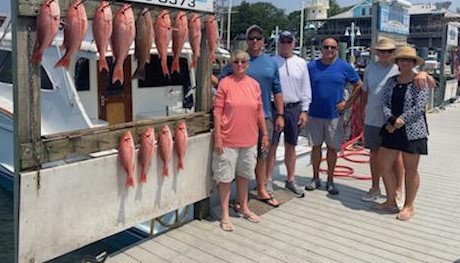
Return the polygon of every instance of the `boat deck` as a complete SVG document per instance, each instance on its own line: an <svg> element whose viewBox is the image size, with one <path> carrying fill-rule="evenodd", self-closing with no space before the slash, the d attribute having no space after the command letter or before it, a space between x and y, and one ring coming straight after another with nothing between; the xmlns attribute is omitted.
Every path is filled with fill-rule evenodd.
<svg viewBox="0 0 460 263"><path fill-rule="evenodd" d="M361 202L360 198L370 186L370 181L347 178L337 178L336 182L341 192L337 197L329 196L324 190L308 191L305 198L294 198L262 215L262 222L255 224L241 218L232 218L235 228L235 232L227 233L220 229L218 220L202 221L195 221L159 236L139 243L109 257L108 262L295 262L460 262L460 181L457 177L460 173L460 161L456 154L460 146L460 103L448 106L447 110L428 115L430 131L429 146L429 155L421 158L420 166L421 184L416 201L416 213L410 221L404 222L396 220L394 215L386 215L378 214L370 210L371 203ZM310 180L312 174L311 167L306 165L308 157L300 157L297 166L298 182L303 185ZM356 174L369 174L368 164L356 163L346 163L354 168ZM286 170L280 167L280 174L275 178L282 186ZM343 159L338 162L346 164Z"/></svg>

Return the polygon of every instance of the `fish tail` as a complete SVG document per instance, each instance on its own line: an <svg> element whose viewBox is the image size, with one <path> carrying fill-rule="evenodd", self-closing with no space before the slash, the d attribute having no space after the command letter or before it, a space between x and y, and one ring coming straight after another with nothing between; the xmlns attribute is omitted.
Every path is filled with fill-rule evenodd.
<svg viewBox="0 0 460 263"><path fill-rule="evenodd" d="M112 78L112 84L114 84L118 81L121 83L119 84L123 84L124 80L123 70L122 67L120 67L116 65L114 69L114 72Z"/></svg>
<svg viewBox="0 0 460 263"><path fill-rule="evenodd" d="M196 68L197 64L198 57L195 55L192 56L192 61L191 68Z"/></svg>
<svg viewBox="0 0 460 263"><path fill-rule="evenodd" d="M184 163L183 158L179 158L177 167L179 171L180 170L184 170Z"/></svg>
<svg viewBox="0 0 460 263"><path fill-rule="evenodd" d="M101 57L98 62L98 66L99 72L103 72L104 69L107 72L109 72L109 67L107 61L105 57Z"/></svg>
<svg viewBox="0 0 460 263"><path fill-rule="evenodd" d="M173 73L175 72L180 73L179 57L177 56L178 57L174 57L171 68L171 72Z"/></svg>
<svg viewBox="0 0 460 263"><path fill-rule="evenodd" d="M169 71L167 64L166 57L165 59L161 58L161 64L163 75L169 77L170 74Z"/></svg>
<svg viewBox="0 0 460 263"><path fill-rule="evenodd" d="M163 176L169 176L169 169L168 165L165 164L163 167Z"/></svg>
<svg viewBox="0 0 460 263"><path fill-rule="evenodd" d="M142 171L141 176L139 182L142 183L146 183L147 181L147 176L145 171Z"/></svg>
<svg viewBox="0 0 460 263"><path fill-rule="evenodd" d="M213 53L211 53L209 57L210 58L210 62L213 63L215 62L215 54Z"/></svg>
<svg viewBox="0 0 460 263"><path fill-rule="evenodd" d="M42 60L43 52L41 52L37 50L33 53L33 54L31 59L32 63L36 65L40 64L41 60Z"/></svg>
<svg viewBox="0 0 460 263"><path fill-rule="evenodd" d="M130 175L128 175L126 181L126 185L125 185L127 188L135 186L134 185L133 177Z"/></svg>
<svg viewBox="0 0 460 263"><path fill-rule="evenodd" d="M138 67L135 71L132 77L134 79L140 79L144 81L145 79L145 68L143 67L138 66Z"/></svg>
<svg viewBox="0 0 460 263"><path fill-rule="evenodd" d="M70 68L69 67L70 61L70 55L69 55L66 53L55 65L54 67L56 68L58 67L62 67L66 69Z"/></svg>

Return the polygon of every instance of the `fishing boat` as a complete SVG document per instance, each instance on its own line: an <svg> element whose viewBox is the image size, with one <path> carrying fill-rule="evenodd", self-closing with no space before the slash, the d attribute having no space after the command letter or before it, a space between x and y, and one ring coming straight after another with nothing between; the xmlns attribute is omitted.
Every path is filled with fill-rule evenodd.
<svg viewBox="0 0 460 263"><path fill-rule="evenodd" d="M191 168L165 179L156 176L161 158L155 156L147 185L136 184L136 190L126 190L119 177L124 173L117 162L117 152L115 148L90 154L77 154L70 148L63 158L42 163L37 171L23 172L21 182L26 186L21 188L21 212L19 223L21 231L17 234L20 239L18 261L46 261L135 226L135 236L142 237L139 233L156 234L176 226L179 221L193 218L193 210L190 205L210 195L211 179L209 175L210 163L211 137L208 133L190 137L186 165ZM196 70L191 68L192 50L188 41L183 47L180 59L180 74L174 73L168 79L161 74L160 58L154 43L151 48L151 63L146 65L146 81L130 78L138 65L134 55L134 45L130 48L128 56L124 63L124 84L111 84L111 74L100 73L97 68L99 56L91 31L89 29L80 49L71 62L69 69L55 68L54 64L63 56L63 51L59 48L63 41L63 32L59 32L52 44L45 52L40 67L40 117L41 139L56 138L56 134L64 134L63 139L76 141L80 131L104 132L121 127L128 122L131 128L139 122L148 124L159 117L187 116L195 111L197 79ZM0 28L0 144L0 181L5 182L8 188L13 189L14 169L14 88L12 77L13 45L10 20L8 16ZM231 57L228 51L218 48L216 52L216 60L225 62ZM106 55L111 72L114 65L110 48ZM172 47L171 42L168 51L168 66L172 61ZM59 224L52 224L56 221L66 221L74 230ZM190 181L196 181L199 187L190 188ZM30 179L35 180L35 188L26 182ZM69 206L76 198L80 201ZM96 142L103 144L110 140ZM184 177L179 180L178 174ZM200 181L193 178L199 176Z"/></svg>

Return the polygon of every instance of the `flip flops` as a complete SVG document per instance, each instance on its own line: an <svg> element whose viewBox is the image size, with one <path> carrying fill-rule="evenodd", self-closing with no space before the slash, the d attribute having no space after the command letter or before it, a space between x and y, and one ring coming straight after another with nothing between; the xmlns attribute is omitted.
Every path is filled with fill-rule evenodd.
<svg viewBox="0 0 460 263"><path fill-rule="evenodd" d="M273 196L268 197L270 198L260 198L256 199L267 204L271 206L277 208L275 207L279 207L280 204L279 203Z"/></svg>
<svg viewBox="0 0 460 263"><path fill-rule="evenodd" d="M230 220L228 219L224 219L220 221L220 225L221 229L227 232L231 232L234 231L234 227Z"/></svg>
<svg viewBox="0 0 460 263"><path fill-rule="evenodd" d="M404 209L396 215L396 219L403 221L406 221L410 219L415 213L415 211L414 210L410 211L408 209Z"/></svg>
<svg viewBox="0 0 460 263"><path fill-rule="evenodd" d="M252 223L259 223L260 221L260 217L254 213L252 212L250 212L246 214L242 213L241 214L245 219Z"/></svg>
<svg viewBox="0 0 460 263"><path fill-rule="evenodd" d="M400 210L399 209L396 205L396 207L391 207L384 204L375 204L370 208L374 211L380 213L395 214L399 213Z"/></svg>

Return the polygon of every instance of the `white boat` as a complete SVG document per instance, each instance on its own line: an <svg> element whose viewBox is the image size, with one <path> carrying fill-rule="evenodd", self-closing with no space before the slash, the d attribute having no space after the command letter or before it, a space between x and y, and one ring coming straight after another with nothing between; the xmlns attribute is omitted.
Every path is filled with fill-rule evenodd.
<svg viewBox="0 0 460 263"><path fill-rule="evenodd" d="M64 53L58 48L64 39L61 31L44 54L41 66L41 132L42 136L51 134L151 118L161 116L166 116L194 111L195 70L190 69L192 51L188 41L184 46L180 60L181 74L172 74L169 81L162 77L156 48L154 43L151 50L151 63L146 66L147 81L131 80L131 75L137 67L137 62L134 58L134 43L130 50L129 55L124 67L126 79L124 85L110 85L110 76L99 73L97 69L98 54L91 30L88 30L86 37L78 53L73 60L68 72L62 68L53 68L55 64ZM0 29L0 84L0 153L0 172L11 178L14 173L13 146L13 116L14 112L13 99L12 70L12 44L10 23L7 18ZM231 56L227 50L219 48L216 52L217 59L226 61ZM107 54L110 65L112 60L110 48ZM171 45L168 51L168 62L171 58Z"/></svg>

